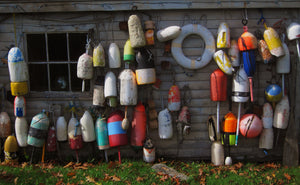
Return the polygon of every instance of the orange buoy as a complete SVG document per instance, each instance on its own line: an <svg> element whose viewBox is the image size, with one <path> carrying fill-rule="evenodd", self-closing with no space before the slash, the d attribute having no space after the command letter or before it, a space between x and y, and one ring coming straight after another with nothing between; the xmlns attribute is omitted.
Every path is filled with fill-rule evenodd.
<svg viewBox="0 0 300 185"><path fill-rule="evenodd" d="M142 147L145 139L146 137L146 121L147 123L145 108L144 106L141 102L136 105L133 117L131 135L131 145L137 147Z"/></svg>
<svg viewBox="0 0 300 185"><path fill-rule="evenodd" d="M224 117L222 124L222 129L224 133L222 139L224 144L227 145L233 146L235 143L235 136L237 125L237 119L235 115L231 112L228 112Z"/></svg>
<svg viewBox="0 0 300 185"><path fill-rule="evenodd" d="M180 100L181 102L180 95L180 91L178 86L176 85L172 85L170 89L169 88L168 99L168 109L171 111L179 111L180 109Z"/></svg>
<svg viewBox="0 0 300 185"><path fill-rule="evenodd" d="M210 79L210 97L212 101L226 101L227 95L227 76L219 69L217 69L211 74Z"/></svg>

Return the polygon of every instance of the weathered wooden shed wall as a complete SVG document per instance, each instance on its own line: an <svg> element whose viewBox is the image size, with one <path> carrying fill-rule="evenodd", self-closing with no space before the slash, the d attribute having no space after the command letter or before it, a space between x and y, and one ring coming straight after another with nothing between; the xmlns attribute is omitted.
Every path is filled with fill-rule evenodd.
<svg viewBox="0 0 300 185"><path fill-rule="evenodd" d="M0 14L0 55L2 59L7 53L9 47L15 43L14 29L16 32L18 45L26 56L25 33L85 32L92 28L100 35L100 40L107 52L109 44L113 42L117 43L122 54L124 45L129 36L127 32L119 30L119 21L127 21L130 14L137 14L143 22L152 18L156 25L156 31L172 25L183 26L190 23L202 25L209 29L216 39L218 27L221 22L228 22L232 39L237 39L243 32L241 20L242 16L242 8L232 9L217 7L208 7L207 9L201 8L180 8L173 10L162 9L137 11L103 11L59 12L51 13L52 9L47 13L41 13L37 11L31 11L37 13L20 13L15 8L15 28L12 14ZM210 101L210 74L219 66L212 60L206 67L196 70L185 70L177 64L170 53L164 54L164 44L157 41L151 49L155 57L155 65L158 78L162 80L161 88L157 90L151 88L157 111L161 111L161 96L166 108L168 91L172 84L173 79L183 92L185 84L189 87L191 93L189 105L192 118L192 130L190 135L184 137L183 143L179 144L178 141L175 121L178 114L174 113L173 118L174 135L172 140L161 140L158 136L158 131L149 129L148 135L154 140L158 156L167 157L178 157L204 159L209 159L211 144L208 138L207 121L209 115L216 114L216 102ZM43 109L48 109L49 105L61 104L62 110L68 106L68 102L75 97L85 108L92 107L92 91L83 93L77 93L67 92L63 94L50 92L40 93L31 92L26 97L28 113L26 117L29 124L32 117ZM241 159L245 158L260 159L267 159L271 156L277 158L282 156L285 131L280 134L278 145L266 155L264 151L258 148L258 138L247 139L242 136L239 137L239 146L231 148L231 153L234 158ZM286 9L274 6L272 8L262 8L268 27L282 20L285 26L294 21L300 23L300 8L296 1L290 1L291 5L296 3L298 7ZM264 102L264 90L272 76L272 65L266 65L257 56L257 68L254 78L254 105L262 106ZM197 36L190 36L184 41L183 48L185 54L190 57L195 57L202 54L203 41ZM247 10L249 22L248 23L249 31L253 33L258 29L264 30L263 26L256 24L261 16L259 10L253 7ZM0 64L0 81L9 91L9 77L7 64ZM292 66L297 66L296 42L285 40L290 49ZM15 119L13 115L13 102L5 101L1 111L7 111L13 123ZM286 74L287 91L296 84L296 76ZM128 146L121 148L123 155L139 157L141 153L136 153ZM221 102L221 119L229 110L229 99L225 102ZM161 61L169 61L173 67L169 70L161 70ZM93 151L91 145L86 144L80 153L83 157L89 155L86 151ZM139 87L140 100L146 101L143 94L147 92L147 88ZM63 143L61 148L65 156L70 154L67 143ZM237 104L232 102L232 111L237 115ZM242 114L246 112L246 108L252 104L244 104ZM70 112L62 111L68 120L70 116ZM299 116L295 115L297 127L299 129ZM117 149L110 149L108 154L115 154ZM276 73L276 78L280 83L280 76ZM109 71L101 69L97 72ZM287 3L285 0L277 3ZM296 98L300 96L298 90ZM299 87L299 79L296 86ZM300 103L298 98L296 104ZM131 107L129 112L133 111Z"/></svg>

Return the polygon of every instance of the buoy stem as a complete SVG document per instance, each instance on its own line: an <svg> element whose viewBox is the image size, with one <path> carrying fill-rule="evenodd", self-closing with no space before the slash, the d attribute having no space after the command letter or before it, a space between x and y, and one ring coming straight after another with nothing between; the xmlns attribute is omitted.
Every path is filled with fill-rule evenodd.
<svg viewBox="0 0 300 185"><path fill-rule="evenodd" d="M119 160L119 164L121 164L121 160L120 147L118 147L118 154Z"/></svg>
<svg viewBox="0 0 300 185"><path fill-rule="evenodd" d="M79 159L78 150L75 150L76 156L76 163L79 163Z"/></svg>
<svg viewBox="0 0 300 185"><path fill-rule="evenodd" d="M250 93L251 102L253 102L253 88L252 77L249 77Z"/></svg>
<svg viewBox="0 0 300 185"><path fill-rule="evenodd" d="M285 94L285 90L284 81L284 74L282 74L282 96L286 95Z"/></svg>
<svg viewBox="0 0 300 185"><path fill-rule="evenodd" d="M238 117L237 122L236 135L235 146L237 146L238 142L239 128L240 119L241 109L241 104L239 101L238 106Z"/></svg>
<svg viewBox="0 0 300 185"><path fill-rule="evenodd" d="M108 159L107 150L104 150L105 158L105 159L108 164Z"/></svg>
<svg viewBox="0 0 300 185"><path fill-rule="evenodd" d="M219 127L220 127L219 122L220 106L220 102L218 100L217 105L217 134L218 136L220 132Z"/></svg>
<svg viewBox="0 0 300 185"><path fill-rule="evenodd" d="M82 92L86 91L85 90L85 80L83 80L82 83Z"/></svg>
<svg viewBox="0 0 300 185"><path fill-rule="evenodd" d="M42 157L42 161L40 162L44 163L45 151L45 142L43 146Z"/></svg>
<svg viewBox="0 0 300 185"><path fill-rule="evenodd" d="M33 147L30 160L30 166L32 163L33 157L35 149L35 147Z"/></svg>
<svg viewBox="0 0 300 185"><path fill-rule="evenodd" d="M298 56L298 60L300 63L300 52L299 39L296 39L296 43Z"/></svg>

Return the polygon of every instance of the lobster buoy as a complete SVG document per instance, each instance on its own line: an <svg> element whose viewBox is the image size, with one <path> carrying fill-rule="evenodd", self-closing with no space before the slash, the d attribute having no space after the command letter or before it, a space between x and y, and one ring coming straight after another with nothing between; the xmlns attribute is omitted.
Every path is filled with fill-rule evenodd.
<svg viewBox="0 0 300 185"><path fill-rule="evenodd" d="M185 68L190 69L198 69L203 67L207 65L211 60L215 51L215 41L213 36L210 31L206 28L198 24L189 24L182 27L182 30L180 34L177 38L172 41L172 45L171 50L173 58L175 59L178 64ZM190 59L186 57L183 53L182 48L182 43L184 39L188 36L194 34L195 34L199 36L204 40L205 44L205 49L202 56L196 59Z"/></svg>
<svg viewBox="0 0 300 185"><path fill-rule="evenodd" d="M100 75L102 76L98 76L95 82L93 94L93 105L98 106L99 106L103 107L105 102L104 91L104 76Z"/></svg>
<svg viewBox="0 0 300 185"><path fill-rule="evenodd" d="M26 102L24 97L22 96L16 96L14 102L14 115L17 117L22 117L26 116Z"/></svg>
<svg viewBox="0 0 300 185"><path fill-rule="evenodd" d="M143 149L143 160L148 163L151 163L155 161L155 149L152 139L148 138L146 138Z"/></svg>
<svg viewBox="0 0 300 185"><path fill-rule="evenodd" d="M9 115L8 116L7 112L1 112L0 115L0 136L1 138L5 138L11 135L11 121Z"/></svg>
<svg viewBox="0 0 300 185"><path fill-rule="evenodd" d="M48 130L49 126L49 120L46 114L42 112L34 116L32 119L28 133L28 138L27 143L32 146L37 147L41 147L44 145Z"/></svg>
<svg viewBox="0 0 300 185"><path fill-rule="evenodd" d="M173 132L172 119L171 115L168 109L167 108L159 112L158 119L158 130L160 139L171 139L173 135Z"/></svg>
<svg viewBox="0 0 300 185"><path fill-rule="evenodd" d="M277 104L275 108L274 114L274 118L273 125L275 128L282 129L286 129L288 125L289 119L289 110L290 112L288 96L284 96Z"/></svg>
<svg viewBox="0 0 300 185"><path fill-rule="evenodd" d="M169 90L168 97L168 107L169 111L179 111L180 109L181 104L180 91L178 86L176 85L172 85Z"/></svg>
<svg viewBox="0 0 300 185"><path fill-rule="evenodd" d="M63 142L61 141L67 141L67 123L64 116L59 116L56 122L56 133L57 141Z"/></svg>
<svg viewBox="0 0 300 185"><path fill-rule="evenodd" d="M220 132L218 133L216 132L217 128L217 121L215 117L216 116L210 115L207 122L208 130L208 132L209 140L213 142L214 141L219 141L221 140L221 136Z"/></svg>
<svg viewBox="0 0 300 185"><path fill-rule="evenodd" d="M141 102L137 104L134 110L134 113L132 122L131 127L132 125L131 134L131 146L138 147L136 148L141 148L143 145L145 141L146 135L146 126L147 122L145 108L144 106Z"/></svg>
<svg viewBox="0 0 300 185"><path fill-rule="evenodd" d="M220 141L214 141L211 146L211 162L216 166L224 165L224 147Z"/></svg>
<svg viewBox="0 0 300 185"><path fill-rule="evenodd" d="M105 118L101 117L101 115L100 114L96 121L96 127L95 125L96 134L98 149L100 150L104 150L109 148L110 147L109 145L108 134L108 130L106 120Z"/></svg>
<svg viewBox="0 0 300 185"><path fill-rule="evenodd" d="M128 39L125 44L124 46L123 59L125 62L134 62L135 58L135 55L134 50L131 45L130 40Z"/></svg>
<svg viewBox="0 0 300 185"><path fill-rule="evenodd" d="M210 97L212 101L226 101L227 95L227 77L220 69L216 69L210 76Z"/></svg>
<svg viewBox="0 0 300 185"><path fill-rule="evenodd" d="M159 42L164 42L175 39L176 38L180 35L181 31L181 27L179 26L170 26L168 27L167 27L163 29L158 31L156 35L157 35L157 38Z"/></svg>
<svg viewBox="0 0 300 185"><path fill-rule="evenodd" d="M240 68L236 73L234 76L232 86L232 101L235 102L240 102L238 103L247 102L249 99L249 82L248 77L244 69L245 68Z"/></svg>
<svg viewBox="0 0 300 185"><path fill-rule="evenodd" d="M97 46L97 47L94 48L93 53L93 66L96 67L105 67L105 54L103 46L99 43Z"/></svg>
<svg viewBox="0 0 300 185"><path fill-rule="evenodd" d="M146 45L152 46L153 44L154 46L154 33L155 25L154 21L150 20L146 21L145 22L145 28L146 32L145 33Z"/></svg>
<svg viewBox="0 0 300 185"><path fill-rule="evenodd" d="M138 16L136 15L131 15L128 20L128 28L130 41L133 48L138 48L142 47L146 45L146 41L145 37L140 20Z"/></svg>
<svg viewBox="0 0 300 185"><path fill-rule="evenodd" d="M96 137L95 136L95 131L93 119L89 111L85 111L81 119L80 118L80 122L82 133L82 137L84 142L90 142L95 141Z"/></svg>
<svg viewBox="0 0 300 185"><path fill-rule="evenodd" d="M273 129L272 127L270 128L264 128L260 136L259 141L259 148L267 149L271 149L273 148L273 144L274 136Z"/></svg>
<svg viewBox="0 0 300 185"><path fill-rule="evenodd" d="M217 44L217 48L230 48L230 30L228 24L224 22L223 22L221 23L220 24L218 29Z"/></svg>
<svg viewBox="0 0 300 185"><path fill-rule="evenodd" d="M14 96L22 96L28 94L28 84L25 80L25 82L11 82L10 84L11 90L11 94Z"/></svg>
<svg viewBox="0 0 300 185"><path fill-rule="evenodd" d="M137 67L136 71L135 69L137 83L138 85L142 85L155 83L156 79L156 74L154 64L154 57L150 49L145 48L141 48L138 52L136 56L136 60L138 64Z"/></svg>
<svg viewBox="0 0 300 185"><path fill-rule="evenodd" d="M120 84L120 104L123 105L127 106L132 105L136 105L137 103L137 97L138 97L137 93L137 89L136 76L134 72L130 69L124 69L119 76Z"/></svg>
<svg viewBox="0 0 300 185"><path fill-rule="evenodd" d="M287 28L287 35L289 40L294 40L300 38L300 24L295 22L292 22Z"/></svg>
<svg viewBox="0 0 300 185"><path fill-rule="evenodd" d="M265 64L267 64L272 61L272 56L268 47L267 43L262 39L258 41L258 49L259 53L263 60Z"/></svg>
<svg viewBox="0 0 300 185"><path fill-rule="evenodd" d="M116 107L117 105L117 92L116 77L114 73L110 71L109 73L108 71L105 77L104 88L104 96L105 98L109 98L109 105L112 107Z"/></svg>
<svg viewBox="0 0 300 185"><path fill-rule="evenodd" d="M222 50L217 50L219 51L215 52L213 57L218 66L225 74L230 75L232 74L233 69L231 63L231 62L228 57L226 53Z"/></svg>
<svg viewBox="0 0 300 185"><path fill-rule="evenodd" d="M127 145L128 143L126 132L127 131L123 130L121 125L124 117L124 113L120 110L116 110L110 114L107 120L108 130L109 143L110 147L113 147Z"/></svg>
<svg viewBox="0 0 300 185"><path fill-rule="evenodd" d="M18 47L14 47L10 49L8 55L8 66L10 78L11 83L12 82L24 82L28 81L29 77L29 74L27 65L24 59L23 55L21 51Z"/></svg>
<svg viewBox="0 0 300 185"><path fill-rule="evenodd" d="M68 128L68 137L70 148L73 150L77 150L82 148L83 147L82 134L82 133L79 121L74 117L74 113L72 113L72 116L70 120L69 119Z"/></svg>
<svg viewBox="0 0 300 185"><path fill-rule="evenodd" d="M29 144L27 144L28 132L28 125L26 120L25 117L16 117L15 123L15 127L16 137L18 144L21 147L25 147Z"/></svg>
<svg viewBox="0 0 300 185"><path fill-rule="evenodd" d="M184 136L189 135L191 130L191 115L189 110L187 106L183 106L178 117L178 120L176 120L177 124L177 126L183 127L181 129Z"/></svg>
<svg viewBox="0 0 300 185"><path fill-rule="evenodd" d="M237 119L235 115L232 112L228 112L224 117L222 124L223 135L222 139L223 139L222 143L226 144L224 145L226 146L230 145L231 146L235 145L235 137L237 125Z"/></svg>
<svg viewBox="0 0 300 185"><path fill-rule="evenodd" d="M121 63L120 52L118 45L115 43L111 43L109 46L108 58L109 60L109 68L119 68L121 67Z"/></svg>
<svg viewBox="0 0 300 185"><path fill-rule="evenodd" d="M237 67L240 66L240 54L237 42L236 40L231 40L230 47L230 49L228 51L228 55L230 59L231 63L233 67Z"/></svg>
<svg viewBox="0 0 300 185"><path fill-rule="evenodd" d="M56 142L56 136L55 132L56 133L54 125L53 127L52 125L49 129L48 134L46 148L48 152L55 152L57 147Z"/></svg>
<svg viewBox="0 0 300 185"><path fill-rule="evenodd" d="M8 163L14 163L18 162L18 154L17 156L18 146L17 141L15 136L11 135L12 136L8 136L5 141L4 146L5 162Z"/></svg>
<svg viewBox="0 0 300 185"><path fill-rule="evenodd" d="M248 28L246 27L244 27L244 33L239 37L238 42L238 46L240 51L246 51L253 50L257 49L257 39L252 33L248 32Z"/></svg>
<svg viewBox="0 0 300 185"><path fill-rule="evenodd" d="M272 102L277 102L281 100L282 96L282 91L281 87L276 84L272 84L268 86L265 90L265 94L267 101Z"/></svg>
<svg viewBox="0 0 300 185"><path fill-rule="evenodd" d="M265 40L272 55L276 56L277 57L283 56L285 54L282 45L281 41L278 34L274 29L270 27L266 27L266 30L264 32L264 36L263 34L264 40Z"/></svg>
<svg viewBox="0 0 300 185"><path fill-rule="evenodd" d="M271 104L267 102L267 103L264 104L263 109L262 121L263 127L267 129L272 128L273 122L273 109Z"/></svg>
<svg viewBox="0 0 300 185"><path fill-rule="evenodd" d="M290 72L290 53L288 47L285 43L283 43L283 47L284 49L285 55L279 58L278 59L276 62L276 72L281 74L285 74Z"/></svg>
<svg viewBox="0 0 300 185"><path fill-rule="evenodd" d="M82 91L84 91L84 89L85 85L84 80L88 79L92 79L93 77L93 58L86 53L84 53L79 57L77 65L77 76L78 78L83 79L82 87Z"/></svg>
<svg viewBox="0 0 300 185"><path fill-rule="evenodd" d="M239 129L241 134L247 138L253 138L258 136L261 132L263 128L262 123L262 122L257 115L253 114L246 114L244 115L243 115L240 122L240 126Z"/></svg>

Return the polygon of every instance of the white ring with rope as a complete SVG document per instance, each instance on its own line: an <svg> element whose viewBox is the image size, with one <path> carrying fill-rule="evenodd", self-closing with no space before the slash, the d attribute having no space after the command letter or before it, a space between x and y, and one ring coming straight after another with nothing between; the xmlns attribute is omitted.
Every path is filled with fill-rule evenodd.
<svg viewBox="0 0 300 185"><path fill-rule="evenodd" d="M175 39L172 42L171 51L174 58L177 62L180 65L185 68L192 69L198 69L203 67L207 65L212 59L213 55L215 52L215 40L212 34L208 29L201 25L197 24L189 24L184 26L183 26L181 30L181 34ZM205 44L205 49L203 53L200 57L196 59L192 59L188 58L183 54L182 47L182 43L184 39L188 36L194 34L195 34L199 36L204 40Z"/></svg>

